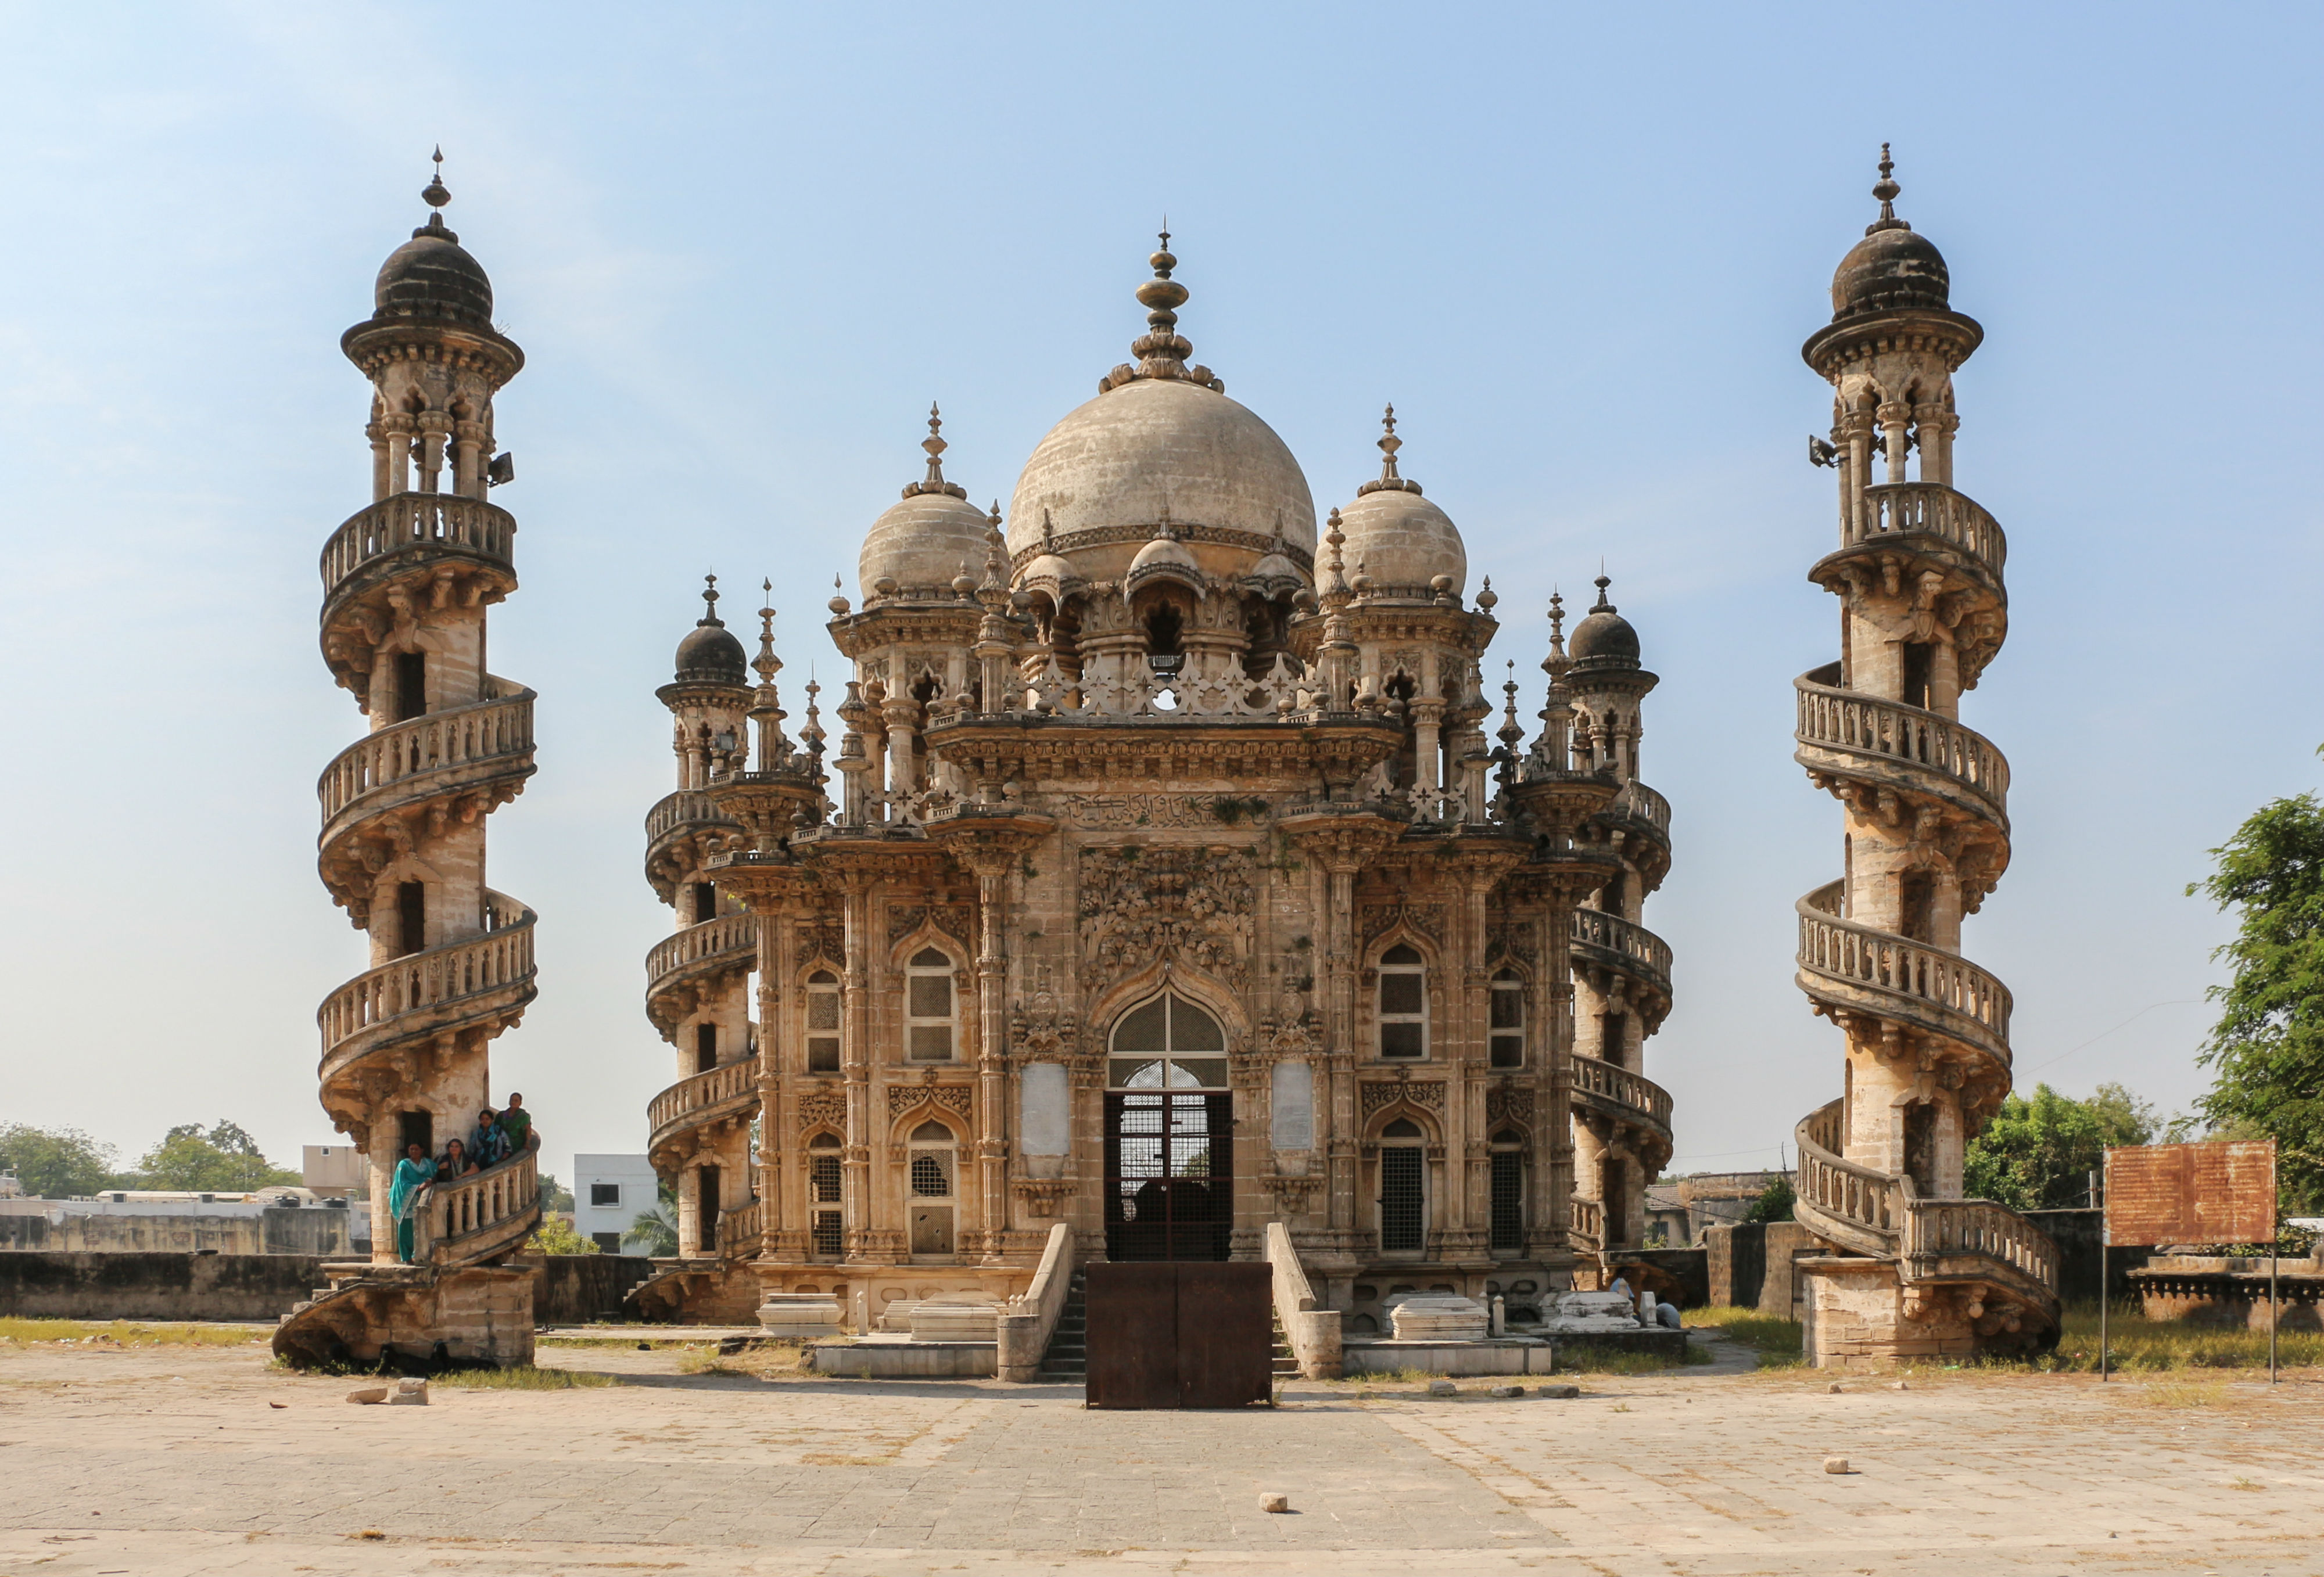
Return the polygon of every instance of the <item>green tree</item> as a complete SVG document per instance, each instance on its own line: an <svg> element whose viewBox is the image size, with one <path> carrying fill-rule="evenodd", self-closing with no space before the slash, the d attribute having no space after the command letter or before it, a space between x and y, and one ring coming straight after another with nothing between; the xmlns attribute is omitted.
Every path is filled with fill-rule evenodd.
<svg viewBox="0 0 2324 1577"><path fill-rule="evenodd" d="M623 1238L623 1248L651 1257L669 1258L678 1255L678 1202L672 1190L666 1184L659 1186L656 1206L637 1215Z"/></svg>
<svg viewBox="0 0 2324 1577"><path fill-rule="evenodd" d="M140 1185L152 1189L209 1192L247 1192L263 1187L299 1185L300 1174L272 1166L251 1135L233 1122L222 1119L206 1131L198 1122L174 1126L139 1163Z"/></svg>
<svg viewBox="0 0 2324 1577"><path fill-rule="evenodd" d="M594 1240L582 1235L570 1222L557 1215L545 1218L526 1244L526 1252L560 1256L595 1255L601 1250Z"/></svg>
<svg viewBox="0 0 2324 1577"><path fill-rule="evenodd" d="M45 1130L23 1124L0 1125L0 1169L14 1170L25 1194L52 1199L94 1194L114 1183L114 1148L75 1129Z"/></svg>
<svg viewBox="0 0 2324 1577"><path fill-rule="evenodd" d="M1790 1176L1777 1176L1769 1183L1749 1208L1743 1219L1746 1223L1787 1222L1793 1220L1795 1194Z"/></svg>
<svg viewBox="0 0 2324 1577"><path fill-rule="evenodd" d="M2209 851L2217 863L2214 873L2187 889L2237 913L2237 934L2212 954L2232 967L2232 979L2207 993L2222 1010L2198 1060L2216 1072L2216 1084L2198 1106L2214 1130L2274 1138L2278 1146L2280 1187L2289 1211L2304 1213L2324 1206L2324 802L2308 793L2273 801L2248 818L2224 846Z"/></svg>
<svg viewBox="0 0 2324 1577"><path fill-rule="evenodd" d="M538 1175L537 1182L540 1207L545 1214L559 1211L569 1213L575 1209L575 1201L571 1191L564 1186L554 1175L542 1173Z"/></svg>
<svg viewBox="0 0 2324 1577"><path fill-rule="evenodd" d="M2119 1084L2101 1084L2088 1100L2076 1100L2039 1083L2031 1099L2011 1093L1987 1129L1967 1147L1964 1160L1964 1191L1969 1197L1990 1199L2019 1211L2075 1207L2089 1202L2088 1173L2100 1167L2106 1147L2147 1143L2156 1136L2157 1121L2153 1109Z"/></svg>

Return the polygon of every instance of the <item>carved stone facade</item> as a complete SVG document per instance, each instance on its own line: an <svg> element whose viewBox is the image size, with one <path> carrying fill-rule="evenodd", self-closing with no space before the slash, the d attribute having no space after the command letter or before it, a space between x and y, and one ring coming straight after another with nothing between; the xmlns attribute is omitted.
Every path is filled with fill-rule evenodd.
<svg viewBox="0 0 2324 1577"><path fill-rule="evenodd" d="M835 1293L873 1315L892 1298L1022 1291L1053 1222L1071 1224L1084 1257L1255 1257L1268 1223L1284 1222L1323 1294L1357 1331L1386 1328L1384 1300L1412 1289L1535 1296L1596 1273L1604 1235L1577 1236L1573 1110L1648 1179L1667 1152L1668 1101L1627 1062L1577 1077L1570 970L1578 906L1616 878L1641 897L1667 864L1667 809L1635 779L1637 721L1585 709L1651 686L1629 648L1591 669L1554 648L1540 734L1518 726L1513 682L1497 730L1480 666L1497 628L1489 585L1463 599L1469 566L1454 525L1400 470L1391 411L1380 472L1319 527L1305 476L1279 438L1198 364L1175 326L1185 292L1165 250L1140 291L1149 332L1026 463L1006 521L945 477L940 421L931 417L926 472L866 534L857 601L834 597L828 632L851 667L830 750L815 686L797 737L785 731L770 622L747 689L740 648L697 630L679 656L679 788L650 820L650 873L664 899L710 890L680 936L748 911L756 1037L742 1029L713 933L686 955L707 984L653 1020L679 1041L705 1022L752 1047L754 1093L698 1071L663 1097L656 1141L736 1101L757 1120L749 1184L697 1237L774 1293ZM1668 967L1621 1000L1668 1007ZM1606 979L1649 973L1619 954Z"/></svg>

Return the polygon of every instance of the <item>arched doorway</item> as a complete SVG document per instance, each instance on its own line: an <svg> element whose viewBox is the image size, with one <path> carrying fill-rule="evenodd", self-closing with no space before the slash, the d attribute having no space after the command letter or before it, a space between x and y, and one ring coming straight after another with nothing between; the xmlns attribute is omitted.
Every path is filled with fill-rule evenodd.
<svg viewBox="0 0 2324 1577"><path fill-rule="evenodd" d="M1228 1258L1232 1218L1232 1119L1224 1032L1213 1016L1184 997L1167 991L1124 1012L1114 1028L1108 1061L1104 1142L1107 1255L1112 1260L1223 1260Z"/></svg>

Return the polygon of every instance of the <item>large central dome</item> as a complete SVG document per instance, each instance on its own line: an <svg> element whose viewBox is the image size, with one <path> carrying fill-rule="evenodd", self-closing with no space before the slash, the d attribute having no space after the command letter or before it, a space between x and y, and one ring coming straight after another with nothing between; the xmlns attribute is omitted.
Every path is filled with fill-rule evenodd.
<svg viewBox="0 0 2324 1577"><path fill-rule="evenodd" d="M1192 346L1176 331L1176 307L1186 300L1186 289L1172 280L1167 235L1152 259L1157 275L1141 285L1137 298L1149 308L1149 333L1133 343L1139 363L1118 367L1102 380L1099 395L1068 414L1044 437L1021 472L1010 511L1007 543L1017 561L1048 546L1086 563L1084 572L1114 573L1121 545L1143 544L1166 524L1195 541L1225 540L1263 554L1277 538L1303 555L1312 555L1317 540L1313 497L1298 464L1278 435L1253 412L1230 398L1206 367L1187 365Z"/></svg>
<svg viewBox="0 0 2324 1577"><path fill-rule="evenodd" d="M1113 387L1069 413L1042 439L1021 472L1010 508L1008 543L1012 556L1046 540L1110 528L1122 528L1122 540L1145 540L1164 519L1183 529L1206 527L1242 533L1264 540L1279 534L1287 543L1312 553L1316 542L1315 511L1305 474L1280 437L1250 409L1207 387L1176 379L1139 379Z"/></svg>

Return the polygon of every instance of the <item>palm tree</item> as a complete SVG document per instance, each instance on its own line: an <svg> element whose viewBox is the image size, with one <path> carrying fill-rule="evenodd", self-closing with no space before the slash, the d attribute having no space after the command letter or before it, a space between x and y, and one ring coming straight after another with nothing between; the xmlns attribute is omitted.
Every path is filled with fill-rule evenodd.
<svg viewBox="0 0 2324 1577"><path fill-rule="evenodd" d="M656 1258L675 1258L679 1250L676 1195L666 1184L658 1187L658 1201L653 1208L636 1215L622 1241L625 1249Z"/></svg>

